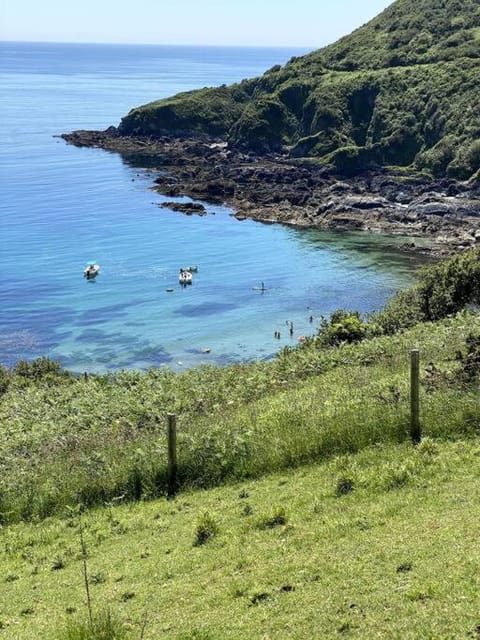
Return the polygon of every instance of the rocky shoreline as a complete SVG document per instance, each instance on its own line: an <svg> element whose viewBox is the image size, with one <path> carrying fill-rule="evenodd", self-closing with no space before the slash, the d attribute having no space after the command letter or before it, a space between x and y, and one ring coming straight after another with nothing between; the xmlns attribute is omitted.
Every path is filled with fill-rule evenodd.
<svg viewBox="0 0 480 640"><path fill-rule="evenodd" d="M144 138L120 136L115 126L103 131L78 131L60 136L74 146L95 147L119 153L132 165L153 167L159 174L153 186L154 190L170 198L185 196L212 203L225 203L233 209L238 219L252 218L259 221L322 229L359 230L410 237L404 247L443 256L480 245L480 186L447 179L431 181L415 176L379 170L348 178L335 175L313 161L294 161L282 155L259 156L252 153L241 153L228 148L226 143L214 139ZM165 203L164 205L186 214L204 215L205 211L200 204Z"/></svg>

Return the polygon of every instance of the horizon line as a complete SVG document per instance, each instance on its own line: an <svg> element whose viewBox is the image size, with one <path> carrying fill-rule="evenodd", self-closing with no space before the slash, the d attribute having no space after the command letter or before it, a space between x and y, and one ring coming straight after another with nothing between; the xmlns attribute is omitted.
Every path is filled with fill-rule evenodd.
<svg viewBox="0 0 480 640"><path fill-rule="evenodd" d="M0 38L0 44L42 44L83 45L112 46L139 46L162 47L197 47L220 48L231 48L280 49L304 49L309 51L321 48L327 45L288 45L272 44L268 45L252 44L217 44L195 43L170 43L124 42L71 41L51 40L28 40L6 39Z"/></svg>

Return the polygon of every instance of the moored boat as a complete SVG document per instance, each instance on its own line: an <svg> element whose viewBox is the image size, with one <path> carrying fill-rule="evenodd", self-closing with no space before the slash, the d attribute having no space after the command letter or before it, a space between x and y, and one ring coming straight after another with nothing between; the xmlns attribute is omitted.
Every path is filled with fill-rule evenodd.
<svg viewBox="0 0 480 640"><path fill-rule="evenodd" d="M90 261L85 268L83 273L84 275L87 279L91 279L97 276L100 270L100 267L96 261Z"/></svg>

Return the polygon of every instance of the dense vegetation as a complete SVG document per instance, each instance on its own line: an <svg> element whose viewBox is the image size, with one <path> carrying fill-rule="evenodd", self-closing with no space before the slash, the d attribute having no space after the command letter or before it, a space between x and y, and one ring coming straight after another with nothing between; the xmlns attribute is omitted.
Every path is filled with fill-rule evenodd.
<svg viewBox="0 0 480 640"><path fill-rule="evenodd" d="M318 334L297 349L285 348L274 361L220 368L205 367L178 374L164 369L75 378L45 358L32 363L20 362L11 370L0 369L0 477L0 523L40 519L62 511L69 505L91 506L111 501L150 498L164 494L166 487L166 453L165 420L168 411L179 414L179 470L181 486L205 487L229 480L257 476L275 470L362 449L373 443L402 441L408 437L408 350L413 346L421 347L423 363L429 363L423 386L423 426L428 435L445 438L479 434L480 423L480 396L477 389L480 366L480 315L474 313L480 303L480 250L474 250L427 269L414 288L395 297L385 309L367 320L352 312L339 311L323 323ZM473 314L461 310L471 303Z"/></svg>
<svg viewBox="0 0 480 640"><path fill-rule="evenodd" d="M126 135L205 134L226 138L233 147L263 152L283 150L295 157L315 157L325 164L347 173L356 172L370 166L413 166L434 175L467 179L479 171L480 162L480 7L477 0L398 0L372 21L335 43L305 56L294 58L284 66L273 67L262 76L233 85L184 93L134 109L122 120L119 130Z"/></svg>

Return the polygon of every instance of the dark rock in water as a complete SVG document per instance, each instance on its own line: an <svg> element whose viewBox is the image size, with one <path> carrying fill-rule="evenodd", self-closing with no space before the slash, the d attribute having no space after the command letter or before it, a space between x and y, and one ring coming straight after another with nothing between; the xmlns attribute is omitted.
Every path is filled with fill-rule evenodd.
<svg viewBox="0 0 480 640"><path fill-rule="evenodd" d="M199 203L185 203L169 202L165 202L158 205L162 208L167 208L177 212L183 213L187 215L191 215L194 214L203 216L207 214L207 211L203 205Z"/></svg>
<svg viewBox="0 0 480 640"><path fill-rule="evenodd" d="M79 131L63 136L66 141L77 146L91 146L121 153L124 159L135 166L147 166L158 171L152 189L168 197L188 196L198 202L163 202L158 206L189 215L207 215L207 209L198 200L210 203L225 203L234 209L234 215L240 220L248 218L264 222L323 229L349 229L426 238L431 241L432 248L416 242L405 249L443 255L478 245L480 235L480 189L476 184L449 180L430 180L418 174L408 175L383 169L370 171L349 178L335 174L324 166L296 160L277 154L262 156L231 149L226 153L224 143L212 140L130 137L119 135L117 130L101 132Z"/></svg>

